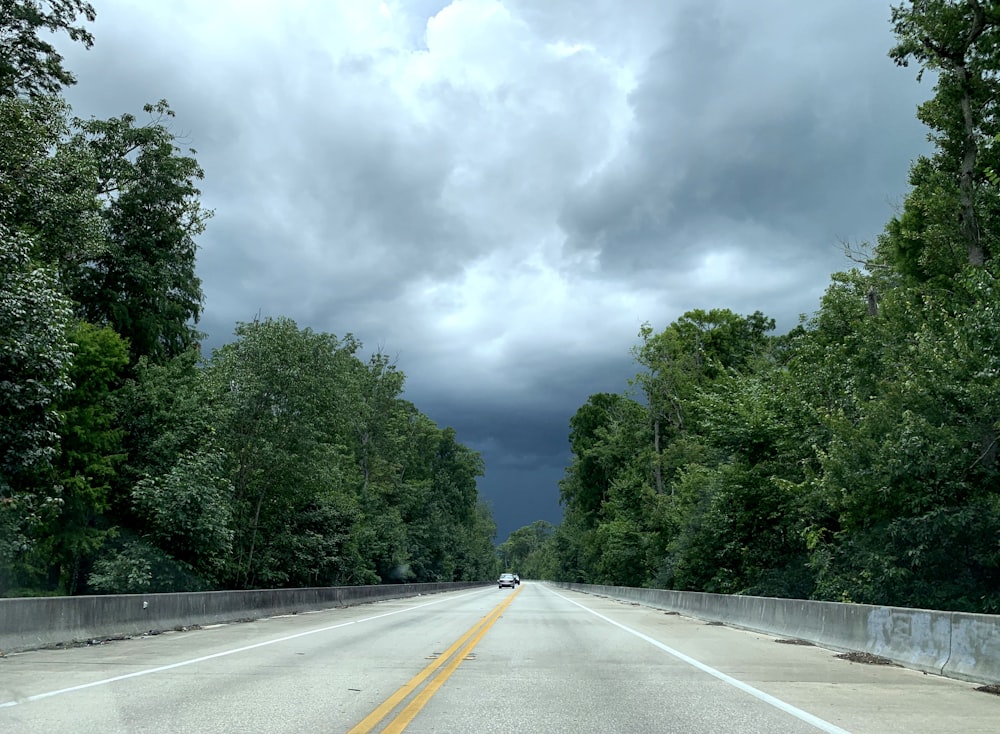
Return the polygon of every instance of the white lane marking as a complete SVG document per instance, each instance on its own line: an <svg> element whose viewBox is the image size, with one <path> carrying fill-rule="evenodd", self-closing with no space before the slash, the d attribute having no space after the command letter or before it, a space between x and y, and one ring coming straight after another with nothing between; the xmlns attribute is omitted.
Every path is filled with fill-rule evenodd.
<svg viewBox="0 0 1000 734"><path fill-rule="evenodd" d="M275 639L227 650L204 656L86 683L0 703L0 708L7 708L59 695L170 670L195 664L311 635L330 631L356 624L367 622L466 597L492 590L487 589L429 602L356 620L298 633Z"/></svg>
<svg viewBox="0 0 1000 734"><path fill-rule="evenodd" d="M551 593L617 627L653 645L674 657L748 694L829 734L850 734L848 731L758 689L711 667L642 633L597 612L548 588L544 587Z"/></svg>

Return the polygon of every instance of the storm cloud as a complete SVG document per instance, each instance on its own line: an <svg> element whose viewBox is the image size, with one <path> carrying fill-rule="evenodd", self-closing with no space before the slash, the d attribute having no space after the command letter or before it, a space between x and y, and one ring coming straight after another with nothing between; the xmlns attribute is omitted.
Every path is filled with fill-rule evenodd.
<svg viewBox="0 0 1000 734"><path fill-rule="evenodd" d="M61 47L80 82L67 95L80 117L138 113L144 103L166 98L177 113L173 128L206 169L202 201L216 212L200 242L198 269L207 298L202 326L210 349L228 341L236 322L259 316L290 316L301 326L357 338L393 356L407 376L407 399L484 456L488 472L480 487L493 506L501 537L535 519L560 520L557 482L568 459L568 420L591 393L624 390L635 371L629 352L644 321L661 330L688 309L726 307L745 314L760 309L786 330L815 309L832 272L849 267L842 244L873 240L903 197L909 163L928 147L914 109L931 91L890 61L889 4L860 0L820 4L788 0L655 1L529 0L234 2L96 0L95 48Z"/></svg>

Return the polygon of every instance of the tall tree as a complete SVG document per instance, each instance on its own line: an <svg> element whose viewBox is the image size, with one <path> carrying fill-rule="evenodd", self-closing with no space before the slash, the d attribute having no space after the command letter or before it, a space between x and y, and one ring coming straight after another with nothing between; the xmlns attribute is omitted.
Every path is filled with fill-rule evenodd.
<svg viewBox="0 0 1000 734"><path fill-rule="evenodd" d="M103 515L110 507L112 485L124 458L113 393L119 385L128 362L128 347L118 334L108 327L99 327L83 322L75 325L70 334L73 353L69 378L73 387L56 402L62 418L60 450L54 466L61 489L59 514L49 525L44 532L49 574L49 586L70 594L76 593L83 587L89 561L100 548L109 529Z"/></svg>
<svg viewBox="0 0 1000 734"><path fill-rule="evenodd" d="M0 0L0 96L16 96L22 94L34 97L56 94L62 87L74 84L76 78L62 66L63 59L52 44L40 36L41 31L52 33L63 31L74 41L82 43L89 49L93 44L93 37L84 25L74 25L78 19L93 22L97 16L91 4L82 0Z"/></svg>
<svg viewBox="0 0 1000 734"><path fill-rule="evenodd" d="M0 127L4 134L4 144L0 149L0 219L32 236L32 257L39 262L46 263L58 273L61 287L67 291L83 265L98 256L104 250L104 230L100 214L101 206L97 196L97 165L90 151L70 140L71 123L69 106L62 99L54 97L28 99L0 97Z"/></svg>
<svg viewBox="0 0 1000 734"><path fill-rule="evenodd" d="M133 114L107 120L75 120L80 131L73 142L89 149L97 165L98 196L102 199L106 247L88 263L71 294L80 305L82 317L94 323L110 325L129 341L133 362L144 356L155 362L163 362L191 348L200 338L195 326L199 318L203 296L200 280L195 273L196 240L211 213L202 208L196 183L204 175L191 150L182 151L168 125L174 114L165 101L143 107L152 119L139 127Z"/></svg>
<svg viewBox="0 0 1000 734"><path fill-rule="evenodd" d="M911 0L892 9L892 20L898 41L889 54L902 67L912 59L921 65L921 71L930 70L936 73L935 97L919 107L918 116L932 131L931 138L939 148L933 160L934 167L944 173L957 194L956 218L969 265L982 265L991 253L992 238L981 226L983 204L979 192L985 167L996 165L996 153L990 145L1000 130L997 113L1000 102L1000 53L1000 9L993 2L978 0ZM981 160L985 151L988 161Z"/></svg>
<svg viewBox="0 0 1000 734"><path fill-rule="evenodd" d="M28 254L33 248L30 238L0 222L0 531L0 588L14 582L11 565L18 557L31 550L36 529L58 512L59 490L53 467L59 451L60 418L57 407L59 399L72 387L69 378L73 350L69 340L70 304L59 290L56 277L51 270L33 263Z"/></svg>
<svg viewBox="0 0 1000 734"><path fill-rule="evenodd" d="M556 570L552 544L555 529L552 524L545 521L536 521L512 532L505 541L498 546L497 551L505 568L518 572L521 576L540 579L552 579Z"/></svg>
<svg viewBox="0 0 1000 734"><path fill-rule="evenodd" d="M610 497L612 483L632 459L631 452L635 450L635 440L642 440L638 432L643 432L644 416L640 405L630 398L620 394L601 393L590 396L571 418L569 440L573 461L564 480L560 482L561 501L567 508L579 513L584 524L593 526L599 518L602 506Z"/></svg>
<svg viewBox="0 0 1000 734"><path fill-rule="evenodd" d="M697 420L698 391L731 372L745 369L766 346L768 332L774 329L775 322L758 311L746 318L726 309L695 310L683 314L680 318L657 335L647 324L639 333L644 343L632 352L640 366L646 368L635 379L646 395L653 436L652 462L656 492L662 495L666 490L666 473L672 468L664 465L665 448L688 429L688 424Z"/></svg>
<svg viewBox="0 0 1000 734"><path fill-rule="evenodd" d="M239 587L278 586L316 580L314 569L319 567L329 584L341 573L366 580L370 578L356 557L345 563L323 543L307 546L300 538L316 531L316 524L327 524L326 534L342 543L355 516L356 504L349 459L330 431L331 414L340 411L336 402L355 403L342 387L350 381L343 375L355 361L356 341L300 329L288 318L241 323L236 330L237 340L217 350L204 373L212 387L217 413L216 441L227 457L228 476L232 485L234 550L227 583ZM344 554L354 550L343 546Z"/></svg>

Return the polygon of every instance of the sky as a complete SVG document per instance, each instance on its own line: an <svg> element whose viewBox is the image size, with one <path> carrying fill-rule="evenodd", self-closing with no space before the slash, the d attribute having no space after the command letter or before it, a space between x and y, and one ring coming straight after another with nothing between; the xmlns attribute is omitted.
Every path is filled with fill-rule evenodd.
<svg viewBox="0 0 1000 734"><path fill-rule="evenodd" d="M843 248L873 241L903 200L910 163L928 149L926 132L915 118L916 106L932 94L931 85L891 63L890 3L877 0L396 0L161 0L91 0L97 11L92 50L60 41L66 65L79 79L66 95L79 117L142 114L142 104L166 98L176 113L172 128L205 169L201 202L215 212L199 242L197 267L206 298L201 323L209 350L231 340L235 323L259 317L290 317L302 328L355 337L392 357L406 377L405 399L483 456L487 472L478 485L498 521L498 541L534 520L561 521L558 484L569 462L569 419L592 393L626 391L637 370L630 353L645 322L658 331L694 308L766 313L783 333L817 310L832 273L853 267Z"/></svg>

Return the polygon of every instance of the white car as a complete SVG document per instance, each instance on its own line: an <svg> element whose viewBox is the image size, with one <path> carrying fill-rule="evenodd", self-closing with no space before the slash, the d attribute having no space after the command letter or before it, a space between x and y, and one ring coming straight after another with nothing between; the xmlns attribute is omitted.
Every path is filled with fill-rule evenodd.
<svg viewBox="0 0 1000 734"><path fill-rule="evenodd" d="M498 582L498 588L502 589L503 587L514 588L516 585L515 575L509 573L504 573L500 575Z"/></svg>

